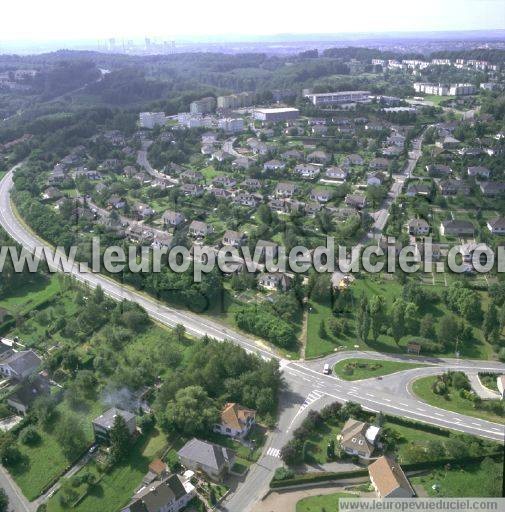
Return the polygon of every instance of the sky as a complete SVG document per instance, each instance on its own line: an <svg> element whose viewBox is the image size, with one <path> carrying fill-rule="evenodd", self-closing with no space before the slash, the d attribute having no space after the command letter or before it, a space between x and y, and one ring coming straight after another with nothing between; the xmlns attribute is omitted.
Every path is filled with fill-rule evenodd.
<svg viewBox="0 0 505 512"><path fill-rule="evenodd" d="M505 0L266 0L61 0L0 0L0 41L18 41L91 40L111 38L138 38L146 36L166 40L177 39L184 35L209 36L232 34L250 35L299 34L370 32L376 33L387 32L505 29Z"/></svg>

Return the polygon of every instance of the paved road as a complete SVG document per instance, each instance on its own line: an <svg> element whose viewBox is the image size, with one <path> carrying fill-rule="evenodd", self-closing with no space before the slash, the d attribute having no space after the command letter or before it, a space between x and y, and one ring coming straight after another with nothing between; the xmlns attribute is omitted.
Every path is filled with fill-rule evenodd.
<svg viewBox="0 0 505 512"><path fill-rule="evenodd" d="M382 379L357 382L345 382L331 375L327 376L320 373L325 361L332 363L343 357L355 357L360 352L349 352L310 362L298 362L282 359L273 348L260 340L244 335L207 318L169 307L148 296L124 286L101 275L83 272L75 265L64 263L60 269L73 274L75 278L93 287L100 284L106 294L118 300L125 299L139 303L156 320L168 326L183 324L190 334L198 336L208 335L219 340L228 340L241 346L247 351L256 353L266 359L277 358L287 385L280 398L280 415L278 427L269 437L262 456L249 472L244 481L239 483L234 492L224 504L225 509L231 512L247 512L258 498L267 490L272 473L280 464L279 452L310 408L319 409L326 404L336 400L341 402L354 401L373 411L381 410L385 412L503 442L504 426L428 406L411 394L409 388L411 380L420 376L441 372L453 367L471 371L484 371L493 369L505 372L505 365L496 362L443 359L430 361L436 368L428 367L395 374ZM12 169L0 182L0 225L18 242L32 252L36 246L48 246L18 220L14 214L9 196L12 184ZM402 357L367 352L366 357L398 359Z"/></svg>

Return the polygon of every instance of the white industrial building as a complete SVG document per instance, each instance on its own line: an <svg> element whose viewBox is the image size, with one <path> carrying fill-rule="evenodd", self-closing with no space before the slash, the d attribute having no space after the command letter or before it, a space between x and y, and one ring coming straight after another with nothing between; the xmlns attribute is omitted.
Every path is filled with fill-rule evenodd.
<svg viewBox="0 0 505 512"><path fill-rule="evenodd" d="M238 133L244 131L244 120L241 118L222 118L218 120L218 128L223 130L228 133Z"/></svg>
<svg viewBox="0 0 505 512"><path fill-rule="evenodd" d="M299 118L299 110L295 108L285 107L280 107L278 108L263 108L254 110L254 119L264 122L278 122L292 120Z"/></svg>
<svg viewBox="0 0 505 512"><path fill-rule="evenodd" d="M321 93L313 93L305 94L305 97L309 99L313 104L315 106L347 105L349 104L362 103L370 101L370 91L339 91L341 92Z"/></svg>
<svg viewBox="0 0 505 512"><path fill-rule="evenodd" d="M475 94L476 90L475 86L471 84L434 84L430 83L416 82L414 85L414 90L418 93L422 93L430 95L447 96L462 96Z"/></svg>
<svg viewBox="0 0 505 512"><path fill-rule="evenodd" d="M141 112L139 115L139 119L140 127L148 129L152 129L157 126L164 126L166 123L166 117L164 112Z"/></svg>

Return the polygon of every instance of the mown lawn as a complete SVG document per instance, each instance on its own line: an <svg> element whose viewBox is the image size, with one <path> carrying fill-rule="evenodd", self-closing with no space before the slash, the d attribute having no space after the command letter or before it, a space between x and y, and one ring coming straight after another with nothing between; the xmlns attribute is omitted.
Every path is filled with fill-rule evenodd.
<svg viewBox="0 0 505 512"><path fill-rule="evenodd" d="M91 488L88 494L73 510L83 512L116 511L129 502L135 489L139 486L148 469L149 463L163 452L167 442L165 435L156 429L147 440L140 438L132 448L129 455L125 461L117 466L109 473L105 474L101 480ZM48 512L61 512L66 509L61 508L58 492L48 503ZM99 475L95 464L91 463L80 471L78 475L89 472Z"/></svg>
<svg viewBox="0 0 505 512"><path fill-rule="evenodd" d="M422 485L429 496L454 497L501 497L501 484L503 477L503 462L493 462L488 460L481 463L468 463L463 466L432 470L430 473L422 476L411 477L410 480L413 485Z"/></svg>
<svg viewBox="0 0 505 512"><path fill-rule="evenodd" d="M333 494L314 496L304 498L297 503L296 508L296 512L336 512L339 510L338 503L340 498L346 498L354 495L347 493L338 492Z"/></svg>
<svg viewBox="0 0 505 512"><path fill-rule="evenodd" d="M342 340L337 340L329 331L328 326L328 322L332 317L332 311L330 303L324 304L310 302L307 320L307 329L306 358L313 358L318 357L332 353L340 346L345 346ZM323 339L319 332L321 321L324 321L327 334Z"/></svg>
<svg viewBox="0 0 505 512"><path fill-rule="evenodd" d="M351 381L377 377L390 374L396 372L415 368L426 365L395 361L376 361L368 359L353 358L340 361L334 366L333 371L335 375L345 380Z"/></svg>
<svg viewBox="0 0 505 512"><path fill-rule="evenodd" d="M432 386L437 379L436 375L417 379L412 386L413 392L421 399L433 406L463 414L498 423L505 424L505 419L502 417L489 411L486 411L474 408L473 402L460 396L458 392L450 388L447 398L432 391Z"/></svg>

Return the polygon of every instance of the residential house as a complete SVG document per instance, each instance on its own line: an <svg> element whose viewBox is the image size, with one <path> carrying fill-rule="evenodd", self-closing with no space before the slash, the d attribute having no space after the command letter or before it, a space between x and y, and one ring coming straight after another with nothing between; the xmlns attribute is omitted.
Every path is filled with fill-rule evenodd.
<svg viewBox="0 0 505 512"><path fill-rule="evenodd" d="M237 182L234 178L224 175L219 175L221 176L216 176L212 181L213 186L227 188L233 188L237 183Z"/></svg>
<svg viewBox="0 0 505 512"><path fill-rule="evenodd" d="M452 175L452 170L449 166L442 164L431 164L426 166L426 170L429 175L433 177L448 177L451 173Z"/></svg>
<svg viewBox="0 0 505 512"><path fill-rule="evenodd" d="M184 445L178 452L180 462L185 468L190 469L196 472L203 472L210 478L217 481L221 481L235 463L235 455L233 451L225 447L208 442L193 438Z"/></svg>
<svg viewBox="0 0 505 512"><path fill-rule="evenodd" d="M436 145L444 149L456 149L460 145L461 141L449 135L445 137L444 137L442 141L441 142L437 142Z"/></svg>
<svg viewBox="0 0 505 512"><path fill-rule="evenodd" d="M13 349L8 349L0 355L0 375L4 378L8 378L21 381L28 377L36 372L42 363L42 359L32 350L17 351Z"/></svg>
<svg viewBox="0 0 505 512"><path fill-rule="evenodd" d="M125 235L131 242L140 243L151 243L154 236L154 232L149 228L140 223L133 222L127 227L125 231Z"/></svg>
<svg viewBox="0 0 505 512"><path fill-rule="evenodd" d="M214 425L213 431L234 438L243 438L247 435L255 421L256 411L251 409L246 408L237 403L226 403L221 411L219 424Z"/></svg>
<svg viewBox="0 0 505 512"><path fill-rule="evenodd" d="M505 195L505 182L485 181L480 183L479 187L483 195L489 197L495 197Z"/></svg>
<svg viewBox="0 0 505 512"><path fill-rule="evenodd" d="M417 197L415 196L423 197L427 197L431 195L432 189L431 185L423 183L416 183L414 184L410 184L407 189L406 194L409 197Z"/></svg>
<svg viewBox="0 0 505 512"><path fill-rule="evenodd" d="M301 177L305 179L312 179L318 176L321 170L321 168L315 165L308 163L310 164L299 164L295 166L294 171L297 174Z"/></svg>
<svg viewBox="0 0 505 512"><path fill-rule="evenodd" d="M388 169L389 165L389 161L387 159L383 158L375 158L371 160L369 164L369 168L375 170L384 170Z"/></svg>
<svg viewBox="0 0 505 512"><path fill-rule="evenodd" d="M272 171L281 170L285 168L286 164L283 162L279 160L274 159L268 161L263 164L263 167L264 171Z"/></svg>
<svg viewBox="0 0 505 512"><path fill-rule="evenodd" d="M349 166L354 166L363 165L364 163L364 159L358 154L351 154L347 156L343 159L343 164Z"/></svg>
<svg viewBox="0 0 505 512"><path fill-rule="evenodd" d="M252 178L247 178L247 179L243 181L240 185L244 188L250 190L259 190L261 187L261 183L258 179Z"/></svg>
<svg viewBox="0 0 505 512"><path fill-rule="evenodd" d="M411 219L408 223L408 234L415 236L424 236L429 235L430 227L427 221L419 218L420 219Z"/></svg>
<svg viewBox="0 0 505 512"><path fill-rule="evenodd" d="M295 193L297 189L296 185L292 183L283 182L279 182L276 186L274 194L278 197L292 197Z"/></svg>
<svg viewBox="0 0 505 512"><path fill-rule="evenodd" d="M196 496L196 490L189 478L177 474L173 474L163 478L159 481L154 481L144 486L133 496L130 504L121 510L121 512L178 512L187 507L188 503Z"/></svg>
<svg viewBox="0 0 505 512"><path fill-rule="evenodd" d="M242 206L251 207L256 207L262 202L263 198L260 194L242 193L238 193L233 197L233 202Z"/></svg>
<svg viewBox="0 0 505 512"><path fill-rule="evenodd" d="M460 180L449 179L439 182L438 186L439 186L440 193L444 196L456 195L457 194L467 196L470 194L470 189L469 185L464 182Z"/></svg>
<svg viewBox="0 0 505 512"><path fill-rule="evenodd" d="M403 148L405 144L406 139L404 135L398 134L391 134L387 139L387 144L397 146L401 148Z"/></svg>
<svg viewBox="0 0 505 512"><path fill-rule="evenodd" d="M52 186L51 186L47 188L46 188L42 194L42 199L46 201L51 201L56 200L62 197L63 193L58 189Z"/></svg>
<svg viewBox="0 0 505 512"><path fill-rule="evenodd" d="M505 217L501 216L502 217L497 217L488 221L487 226L490 232L494 235L505 235Z"/></svg>
<svg viewBox="0 0 505 512"><path fill-rule="evenodd" d="M158 248L162 248L164 247L171 248L173 243L173 236L168 233L166 233L158 231L154 231L152 241L152 246Z"/></svg>
<svg viewBox="0 0 505 512"><path fill-rule="evenodd" d="M227 199L231 197L232 195L231 191L221 188L213 188L209 190L210 195L211 194L218 199Z"/></svg>
<svg viewBox="0 0 505 512"><path fill-rule="evenodd" d="M386 147L381 150L381 154L385 157L395 157L400 155L403 151L403 149L397 146L390 146Z"/></svg>
<svg viewBox="0 0 505 512"><path fill-rule="evenodd" d="M234 157L234 155L222 150L218 150L214 152L213 152L211 156L211 160L215 160L221 162L235 158Z"/></svg>
<svg viewBox="0 0 505 512"><path fill-rule="evenodd" d="M313 201L312 201L305 203L304 210L307 215L314 215L319 212L323 209L323 205L320 203Z"/></svg>
<svg viewBox="0 0 505 512"><path fill-rule="evenodd" d="M416 495L400 465L390 456L382 456L368 466L370 480L379 498L411 498Z"/></svg>
<svg viewBox="0 0 505 512"><path fill-rule="evenodd" d="M300 151L293 149L292 150L288 150L283 153L280 155L283 160L296 160L298 161L303 159L303 155Z"/></svg>
<svg viewBox="0 0 505 512"><path fill-rule="evenodd" d="M333 195L331 191L326 189L318 188L316 188L311 190L310 195L310 199L322 203L326 203L331 200L331 199Z"/></svg>
<svg viewBox="0 0 505 512"><path fill-rule="evenodd" d="M346 181L347 178L349 173L346 169L340 167L332 166L333 167L328 167L325 173L325 175L327 178L336 180L341 181Z"/></svg>
<svg viewBox="0 0 505 512"><path fill-rule="evenodd" d="M120 209L125 207L126 205L126 200L122 197L116 194L112 194L109 198L107 202L107 205L115 209Z"/></svg>
<svg viewBox="0 0 505 512"><path fill-rule="evenodd" d="M348 194L345 198L345 204L348 206L358 209L363 209L366 205L367 202L366 197L358 194Z"/></svg>
<svg viewBox="0 0 505 512"><path fill-rule="evenodd" d="M446 236L474 236L474 226L472 222L467 220L446 220L441 223L440 230L441 235Z"/></svg>
<svg viewBox="0 0 505 512"><path fill-rule="evenodd" d="M138 203L132 207L132 212L137 219L140 220L146 219L152 217L155 213L155 212L149 205L142 203Z"/></svg>
<svg viewBox="0 0 505 512"><path fill-rule="evenodd" d="M271 210L272 211L278 213L283 213L284 214L289 213L289 203L287 200L281 199L273 199L269 201L268 205Z"/></svg>
<svg viewBox="0 0 505 512"><path fill-rule="evenodd" d="M117 159L113 158L111 159L106 159L100 166L103 170L112 171L112 172L119 171L121 168L121 161Z"/></svg>
<svg viewBox="0 0 505 512"><path fill-rule="evenodd" d="M101 443L110 443L110 431L114 425L117 417L120 416L124 419L129 435L132 436L136 431L136 419L133 413L114 407L112 407L101 415L94 419L92 422L93 431L95 436L95 441Z"/></svg>
<svg viewBox="0 0 505 512"><path fill-rule="evenodd" d="M314 162L322 164L324 164L328 163L330 159L329 155L325 152L320 150L316 150L307 155L307 161L310 162Z"/></svg>
<svg viewBox="0 0 505 512"><path fill-rule="evenodd" d="M488 168L481 166L470 166L472 167L468 167L467 172L469 177L483 178L488 179L490 176L490 171Z"/></svg>
<svg viewBox="0 0 505 512"><path fill-rule="evenodd" d="M485 152L482 148L474 147L471 147L467 148L463 148L458 151L459 154L463 156L470 157L476 157L481 155L485 153Z"/></svg>
<svg viewBox="0 0 505 512"><path fill-rule="evenodd" d="M382 185L385 179L385 177L383 173L379 172L372 172L374 173L369 173L367 177L367 185L370 186L378 186Z"/></svg>
<svg viewBox="0 0 505 512"><path fill-rule="evenodd" d="M181 187L180 189L183 195L187 196L198 197L203 195L204 194L204 190L203 186L193 183L184 183Z"/></svg>
<svg viewBox="0 0 505 512"><path fill-rule="evenodd" d="M230 246L239 247L245 244L247 240L247 234L231 230L227 230L224 234L222 240L222 244L225 246Z"/></svg>
<svg viewBox="0 0 505 512"><path fill-rule="evenodd" d="M249 169L249 167L255 163L255 160L245 156L238 156L232 163L232 167L234 168L245 169Z"/></svg>
<svg viewBox="0 0 505 512"><path fill-rule="evenodd" d="M28 411L35 400L40 397L49 395L50 391L50 383L48 378L42 375L36 375L24 380L16 389L12 394L7 397L7 405L15 410L18 414L25 415Z"/></svg>
<svg viewBox="0 0 505 512"><path fill-rule="evenodd" d="M280 272L276 272L272 273L263 273L258 276L258 287L268 290L279 290L286 291L290 288L292 280L289 276L284 273Z"/></svg>
<svg viewBox="0 0 505 512"><path fill-rule="evenodd" d="M165 227L176 227L185 222L185 218L184 217L181 213L173 211L168 210L163 213L162 218L164 226Z"/></svg>
<svg viewBox="0 0 505 512"><path fill-rule="evenodd" d="M188 230L189 234L194 237L204 237L212 233L213 229L212 225L206 223L198 220L195 220L191 222Z"/></svg>
<svg viewBox="0 0 505 512"><path fill-rule="evenodd" d="M181 179L185 182L196 183L202 181L203 181L204 178L201 172L192 170L186 170L180 175Z"/></svg>
<svg viewBox="0 0 505 512"><path fill-rule="evenodd" d="M380 431L381 431L380 427L370 425L366 423L351 418L346 421L343 427L340 436L340 443L344 451L351 455L356 455L363 459L370 459L377 447L377 443Z"/></svg>

